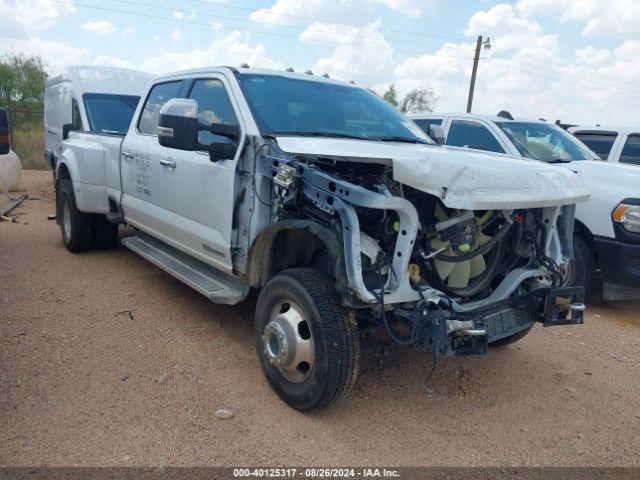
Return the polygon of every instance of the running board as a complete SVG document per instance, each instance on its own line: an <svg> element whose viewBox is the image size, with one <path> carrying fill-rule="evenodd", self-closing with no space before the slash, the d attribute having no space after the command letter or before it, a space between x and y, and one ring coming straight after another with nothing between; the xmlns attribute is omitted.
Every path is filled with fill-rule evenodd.
<svg viewBox="0 0 640 480"><path fill-rule="evenodd" d="M232 305L244 300L249 290L248 286L240 281L174 248L163 242L145 234L139 234L135 236L123 238L121 242L126 247L137 253L152 263L201 293L215 303Z"/></svg>

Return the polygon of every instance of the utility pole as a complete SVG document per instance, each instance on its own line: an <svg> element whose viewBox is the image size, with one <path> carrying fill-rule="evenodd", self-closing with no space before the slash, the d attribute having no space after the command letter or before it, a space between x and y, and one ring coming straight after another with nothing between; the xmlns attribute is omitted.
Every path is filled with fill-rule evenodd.
<svg viewBox="0 0 640 480"><path fill-rule="evenodd" d="M467 108L466 112L471 113L476 78L478 65L480 57L480 48L484 45L485 50L489 50L491 46L489 37L484 42L482 36L478 36L476 46L475 52L469 92L468 99Z"/></svg>

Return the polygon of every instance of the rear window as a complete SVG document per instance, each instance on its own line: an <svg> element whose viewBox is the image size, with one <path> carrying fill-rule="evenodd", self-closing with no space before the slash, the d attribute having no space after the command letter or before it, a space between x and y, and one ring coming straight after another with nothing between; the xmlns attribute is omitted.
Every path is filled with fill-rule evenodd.
<svg viewBox="0 0 640 480"><path fill-rule="evenodd" d="M423 131L428 135L429 133L429 127L432 125L442 125L443 119L438 119L432 118L434 119L415 119L413 120L416 125Z"/></svg>
<svg viewBox="0 0 640 480"><path fill-rule="evenodd" d="M89 127L92 132L105 133L125 133L128 129L140 98L139 96L123 95L101 94L88 93L83 95L83 99L89 123Z"/></svg>
<svg viewBox="0 0 640 480"><path fill-rule="evenodd" d="M627 140L621 154L620 162L629 164L640 165L640 135L630 135Z"/></svg>
<svg viewBox="0 0 640 480"><path fill-rule="evenodd" d="M586 145L603 160L607 160L608 156L617 137L617 134L604 132L602 133L575 132L574 135Z"/></svg>

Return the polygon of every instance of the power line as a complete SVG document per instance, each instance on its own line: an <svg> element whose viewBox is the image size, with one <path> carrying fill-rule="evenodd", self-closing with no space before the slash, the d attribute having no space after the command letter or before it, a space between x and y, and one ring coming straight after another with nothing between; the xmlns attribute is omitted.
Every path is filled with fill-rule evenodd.
<svg viewBox="0 0 640 480"><path fill-rule="evenodd" d="M269 11L268 14L270 15L314 22L319 22L327 24L345 26L355 28L364 28L352 24L340 22L319 20L314 18L290 14L278 13ZM461 41L466 41L469 39L464 39L461 37L447 36L407 31L391 29L384 29L384 31L409 35L420 36ZM226 8L232 8L253 13L253 12L267 9L261 9L257 10L254 8L242 7L225 3L221 1L209 0L187 0L189 1L203 4L214 5Z"/></svg>
<svg viewBox="0 0 640 480"><path fill-rule="evenodd" d="M582 88L595 89L600 87L593 85L588 85L568 80L561 78L551 78L542 74L535 72L525 71L521 73L525 73L528 75L536 76L548 80L553 80L553 81L565 83L582 87ZM493 63L492 62L491 66L508 71L513 71L509 67ZM640 101L640 97L638 97L626 94L615 93L620 96L625 96L634 100ZM508 62L509 60L504 59Z"/></svg>
<svg viewBox="0 0 640 480"><path fill-rule="evenodd" d="M173 12L178 12L184 14L196 14L202 16L245 23L252 23L267 26L273 26L270 23L224 16L210 13L193 10L185 10L176 8L159 6L152 4L127 0L114 0L120 3L131 5L147 7ZM307 27L301 27L290 25L277 25L278 28L282 28L293 29L299 31L306 31L315 32L327 35L336 35L350 37L365 40L370 39L378 41L387 41L382 37L376 37L369 35L347 33L345 32L332 32L315 28ZM442 47L442 44L419 42L419 43L394 39L394 43L407 44L421 46ZM448 48L473 52L473 48L468 47L448 46ZM350 28L355 28L369 30L373 33L379 30L369 27L356 27L354 26ZM181 20L175 18L172 20Z"/></svg>
<svg viewBox="0 0 640 480"><path fill-rule="evenodd" d="M211 28L211 24L187 19L175 19L146 13L129 11L105 7L90 5L74 2L74 6L116 13L161 20L204 26ZM401 50L390 48L377 47L369 45L346 43L328 40L324 40L314 39L312 42L328 44L361 48L365 48L382 51L405 53L412 55L426 55L459 59L464 59L468 57L457 56L406 50ZM299 36L290 35L274 32L269 32L244 28L245 31L251 32L257 34L289 38L299 40ZM67 3L63 0L47 0L56 3ZM235 31L236 30L223 26L219 29Z"/></svg>

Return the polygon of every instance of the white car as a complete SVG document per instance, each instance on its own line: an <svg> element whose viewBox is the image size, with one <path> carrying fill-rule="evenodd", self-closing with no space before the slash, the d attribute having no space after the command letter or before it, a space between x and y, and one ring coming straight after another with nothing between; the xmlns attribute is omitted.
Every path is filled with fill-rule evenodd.
<svg viewBox="0 0 640 480"><path fill-rule="evenodd" d="M125 132L128 127L141 95L145 90L153 76L143 72L113 67L87 66L78 65L65 68L61 73L48 78L45 85L45 157L50 166L54 169L60 152L60 143L67 138L70 131L84 131L100 133Z"/></svg>
<svg viewBox="0 0 640 480"><path fill-rule="evenodd" d="M450 146L493 152L497 158L505 156L514 156L553 163L578 173L591 191L591 200L577 205L574 245L574 261L568 275L570 282L583 285L588 294L594 293L597 287L596 270L601 270L603 285L603 298L607 300L640 299L640 169L622 163L610 164L603 161L585 145L561 128L541 120L527 120L515 119L507 112L500 112L499 116L491 116L468 114L432 114L413 116L413 121L421 128L435 137L441 135L443 143Z"/></svg>
<svg viewBox="0 0 640 480"><path fill-rule="evenodd" d="M567 130L572 133L584 143L602 159L611 162L616 162L640 166L640 127L635 127L579 126L573 126Z"/></svg>
<svg viewBox="0 0 640 480"><path fill-rule="evenodd" d="M510 158L495 159L485 153L453 150L435 145L420 129L374 93L361 87L323 77L270 70L221 67L168 74L154 79L135 112L126 134L71 132L63 147L56 171L57 215L64 243L71 252L115 246L120 222L138 228L138 235L121 240L124 245L218 303L235 304L245 299L251 288L261 289L255 311L255 336L261 364L272 387L288 403L299 410L320 409L340 399L352 385L358 372L360 331L385 331L392 340L446 357L486 353L488 348L522 339L537 321L547 326L583 323L582 288L562 288L562 268L570 263L575 204L590 197L587 188L574 173L553 166Z"/></svg>

